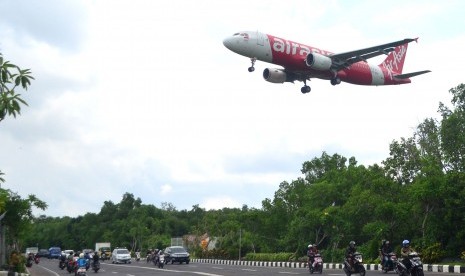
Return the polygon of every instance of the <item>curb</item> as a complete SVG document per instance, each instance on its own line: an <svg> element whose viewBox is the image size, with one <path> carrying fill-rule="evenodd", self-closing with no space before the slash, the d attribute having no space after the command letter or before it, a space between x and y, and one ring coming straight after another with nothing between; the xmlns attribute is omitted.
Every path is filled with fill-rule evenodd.
<svg viewBox="0 0 465 276"><path fill-rule="evenodd" d="M29 274L25 273L10 272L8 271L0 271L0 275L5 276L29 276Z"/></svg>
<svg viewBox="0 0 465 276"><path fill-rule="evenodd" d="M191 259L191 262L203 263L220 264L226 265L249 266L276 267L299 268L307 268L307 262L275 262L253 261L226 260L208 259ZM465 273L465 266L455 265L439 265L423 264L424 271L434 272L455 273ZM344 264L333 263L324 263L323 266L326 269L342 269ZM381 270L381 266L378 264L364 264L366 270Z"/></svg>

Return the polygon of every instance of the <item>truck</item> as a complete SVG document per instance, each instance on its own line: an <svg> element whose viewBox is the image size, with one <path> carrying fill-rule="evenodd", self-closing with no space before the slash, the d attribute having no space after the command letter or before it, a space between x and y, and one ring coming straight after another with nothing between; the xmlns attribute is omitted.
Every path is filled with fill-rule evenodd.
<svg viewBox="0 0 465 276"><path fill-rule="evenodd" d="M97 242L95 245L95 253L99 255L99 257L103 260L109 260L111 256L111 243L109 242Z"/></svg>

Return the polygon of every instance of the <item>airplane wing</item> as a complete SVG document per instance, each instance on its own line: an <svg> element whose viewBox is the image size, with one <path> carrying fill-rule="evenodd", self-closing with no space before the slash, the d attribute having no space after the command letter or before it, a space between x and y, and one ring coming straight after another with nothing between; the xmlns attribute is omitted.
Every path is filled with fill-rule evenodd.
<svg viewBox="0 0 465 276"><path fill-rule="evenodd" d="M401 40L376 46L347 52L335 54L329 56L332 60L333 64L332 67L333 70L338 71L348 67L353 64L360 61L366 61L367 59L375 57L383 54L387 54L392 51L393 51L395 47L412 42L417 40L415 39L404 39Z"/></svg>

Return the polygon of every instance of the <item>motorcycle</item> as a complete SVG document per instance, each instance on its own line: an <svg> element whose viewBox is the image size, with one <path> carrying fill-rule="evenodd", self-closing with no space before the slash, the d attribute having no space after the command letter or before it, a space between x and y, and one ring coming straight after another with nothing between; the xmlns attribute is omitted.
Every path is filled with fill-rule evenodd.
<svg viewBox="0 0 465 276"><path fill-rule="evenodd" d="M86 267L84 266L80 266L82 267L78 267L75 273L75 276L86 276Z"/></svg>
<svg viewBox="0 0 465 276"><path fill-rule="evenodd" d="M59 268L63 270L66 266L66 261L60 259L59 264Z"/></svg>
<svg viewBox="0 0 465 276"><path fill-rule="evenodd" d="M136 257L136 261L139 262L140 260L140 256L141 258L140 252L135 252Z"/></svg>
<svg viewBox="0 0 465 276"><path fill-rule="evenodd" d="M75 263L74 259L70 259L72 260L68 260L67 265L66 267L68 272L71 273L75 271L76 267L76 261Z"/></svg>
<svg viewBox="0 0 465 276"><path fill-rule="evenodd" d="M323 266L323 262L322 258L320 254L315 254L314 259L312 264L309 263L309 270L310 274L313 274L315 272L322 274Z"/></svg>
<svg viewBox="0 0 465 276"><path fill-rule="evenodd" d="M148 255L147 253L146 260L148 264L151 260L152 262L152 255L150 252Z"/></svg>
<svg viewBox="0 0 465 276"><path fill-rule="evenodd" d="M383 272L386 273L390 271L395 271L397 274L397 257L395 253L391 252L392 253L386 254L387 258L384 263L382 269Z"/></svg>
<svg viewBox="0 0 465 276"><path fill-rule="evenodd" d="M100 268L100 262L98 261L93 261L92 264L92 271L93 269L96 274Z"/></svg>
<svg viewBox="0 0 465 276"><path fill-rule="evenodd" d="M165 261L165 257L163 253L161 253L160 255L159 253L158 260L158 268L162 268L161 269L164 267Z"/></svg>
<svg viewBox="0 0 465 276"><path fill-rule="evenodd" d="M398 261L396 265L399 276L424 276L423 265L420 256L417 252L413 252L409 254L408 255L408 259L410 262L410 269L407 269L403 262Z"/></svg>
<svg viewBox="0 0 465 276"><path fill-rule="evenodd" d="M34 257L30 256L27 258L26 265L28 267L32 267L33 262L33 258Z"/></svg>
<svg viewBox="0 0 465 276"><path fill-rule="evenodd" d="M352 274L360 274L360 276L365 276L366 271L363 262L362 254L358 252L355 252L353 256L353 266L350 264L348 260L345 260L343 269L346 275L349 276Z"/></svg>

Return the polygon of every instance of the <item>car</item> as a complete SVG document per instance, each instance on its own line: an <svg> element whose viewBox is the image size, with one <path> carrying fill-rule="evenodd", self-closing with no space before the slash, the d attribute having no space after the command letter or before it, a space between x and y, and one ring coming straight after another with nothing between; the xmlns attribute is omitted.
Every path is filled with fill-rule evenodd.
<svg viewBox="0 0 465 276"><path fill-rule="evenodd" d="M28 247L27 249L26 247L25 253L26 257L29 253L35 254L34 255L38 253L39 249L38 247Z"/></svg>
<svg viewBox="0 0 465 276"><path fill-rule="evenodd" d="M61 254L61 248L59 247L50 247L49 250L49 254L48 258L51 259L56 259L60 258Z"/></svg>
<svg viewBox="0 0 465 276"><path fill-rule="evenodd" d="M49 256L49 250L45 249L39 249L38 254L37 252L36 256L41 257L48 258Z"/></svg>
<svg viewBox="0 0 465 276"><path fill-rule="evenodd" d="M171 247L167 247L164 251L165 259L165 263L169 263L170 262L172 263L177 262L181 264L184 262L189 265L190 260L190 256L189 254L184 247L180 246L169 246Z"/></svg>
<svg viewBox="0 0 465 276"><path fill-rule="evenodd" d="M115 248L112 253L111 257L112 263L131 263L131 259L130 252L125 248Z"/></svg>
<svg viewBox="0 0 465 276"><path fill-rule="evenodd" d="M69 255L74 256L74 250L65 250L61 252L63 253L62 254L66 256L67 259Z"/></svg>

